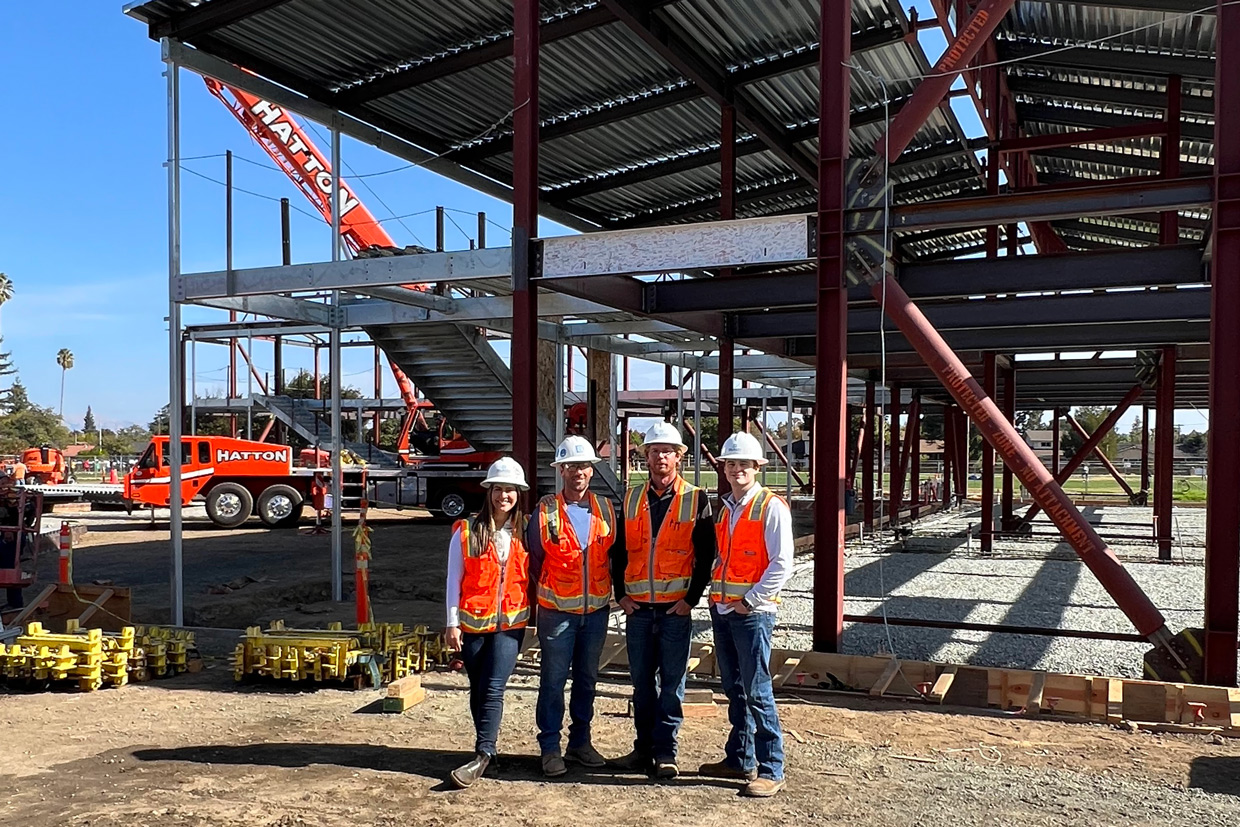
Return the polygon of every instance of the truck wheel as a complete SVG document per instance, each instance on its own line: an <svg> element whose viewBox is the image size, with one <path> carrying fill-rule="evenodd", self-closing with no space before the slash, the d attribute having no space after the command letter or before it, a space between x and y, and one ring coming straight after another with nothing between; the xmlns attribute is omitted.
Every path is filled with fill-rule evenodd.
<svg viewBox="0 0 1240 827"><path fill-rule="evenodd" d="M221 527L230 528L239 526L251 516L253 508L253 497L247 489L237 483L222 483L212 488L206 499L206 512L212 522Z"/></svg>
<svg viewBox="0 0 1240 827"><path fill-rule="evenodd" d="M445 493L442 497L438 506L438 510L442 512L444 516L452 520L459 519L464 516L467 510L467 504L463 495L459 491L452 490Z"/></svg>
<svg viewBox="0 0 1240 827"><path fill-rule="evenodd" d="M277 484L267 488L259 495L256 505L257 515L264 524L272 528L296 525L300 517L303 504L303 495L288 485Z"/></svg>

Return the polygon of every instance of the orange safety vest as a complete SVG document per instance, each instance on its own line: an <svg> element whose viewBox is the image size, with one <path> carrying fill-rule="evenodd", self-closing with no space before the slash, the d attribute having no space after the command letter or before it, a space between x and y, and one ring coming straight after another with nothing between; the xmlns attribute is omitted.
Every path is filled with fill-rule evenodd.
<svg viewBox="0 0 1240 827"><path fill-rule="evenodd" d="M730 509L721 505L715 520L717 554L712 572L711 599L715 603L741 600L760 580L769 565L769 555L764 536L764 522L767 509L779 497L765 487L760 487L738 517L735 528L729 531Z"/></svg>
<svg viewBox="0 0 1240 827"><path fill-rule="evenodd" d="M520 527L514 525L511 530L512 539L506 563L501 564L492 538L485 548L481 548L480 536L472 531L468 520L458 520L453 528L459 535L464 562L459 605L459 624L463 631L474 633L485 633L524 627L530 618L528 590L529 564L528 555L522 540Z"/></svg>
<svg viewBox="0 0 1240 827"><path fill-rule="evenodd" d="M609 564L609 550L614 540L615 516L611 502L587 492L589 510L592 516L590 534L583 545L575 533L565 510L566 504L562 495L549 495L540 500L536 513L544 555L537 591L539 605L556 611L583 614L605 608L610 604L612 589Z"/></svg>
<svg viewBox="0 0 1240 827"><path fill-rule="evenodd" d="M672 484L674 493L662 523L653 538L648 495L649 483L629 489L625 498L625 532L627 563L624 576L626 595L636 601L646 603L674 602L687 597L694 564L692 533L695 524L698 487L691 485L678 474Z"/></svg>

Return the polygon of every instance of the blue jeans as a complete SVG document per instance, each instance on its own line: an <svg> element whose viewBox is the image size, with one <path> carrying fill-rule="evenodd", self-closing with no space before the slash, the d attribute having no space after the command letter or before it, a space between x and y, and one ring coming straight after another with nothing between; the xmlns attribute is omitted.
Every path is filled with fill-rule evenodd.
<svg viewBox="0 0 1240 827"><path fill-rule="evenodd" d="M524 636L524 628L480 634L467 633L463 634L462 657L470 683L470 707L476 733L475 751L493 757L497 754L496 743L501 722L506 684L514 669Z"/></svg>
<svg viewBox="0 0 1240 827"><path fill-rule="evenodd" d="M672 603L655 607L640 607L626 619L627 650L633 687L633 706L636 735L634 746L636 752L658 760L669 759L674 761L677 755L677 734L683 721L683 703L692 629L691 617L670 614L667 610Z"/></svg>
<svg viewBox="0 0 1240 827"><path fill-rule="evenodd" d="M537 630L541 648L540 682L536 707L537 740L542 754L559 753L564 711L564 691L571 671L572 685L569 706L570 722L567 745L571 749L591 744L590 730L601 652L606 639L609 609L602 609L582 615L561 612L540 607L538 611Z"/></svg>
<svg viewBox="0 0 1240 827"><path fill-rule="evenodd" d="M729 701L729 719L732 729L725 748L726 762L735 769L748 770L757 767L759 777L782 781L784 757L782 733L776 708L770 671L771 641L775 618L774 613L760 612L719 614L712 605L711 617L716 649L716 660L721 676L723 689Z"/></svg>

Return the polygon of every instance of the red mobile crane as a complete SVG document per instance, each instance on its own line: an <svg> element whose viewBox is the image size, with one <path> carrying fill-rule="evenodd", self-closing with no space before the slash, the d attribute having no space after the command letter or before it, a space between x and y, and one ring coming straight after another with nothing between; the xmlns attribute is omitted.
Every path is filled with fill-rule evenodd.
<svg viewBox="0 0 1240 827"><path fill-rule="evenodd" d="M209 78L203 78L209 91L226 106L266 153L290 179L330 225L332 221L331 191L334 178L330 164L290 113L259 97ZM356 256L379 250L400 249L378 221L342 179L340 183L340 232L351 253ZM421 416L421 409L430 407L428 403L418 400L412 383L396 363L389 358L389 364L407 411L398 440L398 450L402 463L413 462L410 446L410 433L414 424ZM455 455L471 453L472 449L465 440L452 433L444 434L442 426L438 438L441 449ZM425 285L405 285L406 289L427 290Z"/></svg>

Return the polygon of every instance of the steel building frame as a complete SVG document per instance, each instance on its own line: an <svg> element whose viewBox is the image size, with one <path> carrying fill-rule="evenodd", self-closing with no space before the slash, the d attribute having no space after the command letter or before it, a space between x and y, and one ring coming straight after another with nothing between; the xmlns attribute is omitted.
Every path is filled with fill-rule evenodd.
<svg viewBox="0 0 1240 827"><path fill-rule="evenodd" d="M1225 3L1204 19L1179 0L1130 0L1117 6L1078 2L1054 18L1038 2L935 0L936 21L952 45L934 68L926 61L898 4L874 0L805 0L790 11L760 15L744 0L601 0L595 3L471 0L472 17L435 4L415 4L438 24L439 47L411 34L403 58L394 61L369 40L333 29L326 0L154 0L128 8L161 41L169 67L169 224L170 322L176 339L181 302L256 312L339 330L387 321L480 321L513 337L513 451L528 464L536 453L535 346L544 337L720 373L719 407L731 409L734 383L742 374L813 397L816 542L814 644L837 649L843 630L843 496L847 471L847 405L865 403L867 428L860 450L868 459L876 449L874 383L884 353L887 379L922 409L942 407L954 488L963 491L967 422L920 357L925 343L887 332L869 290L847 284L848 245L876 216L848 202L848 158L886 156L896 199L888 214L896 281L992 395L1002 378L1002 421L1020 409L1118 403L1142 365L1120 359L1013 359L1014 354L1130 349L1156 354L1157 422L1169 422L1176 404L1210 404L1204 680L1234 685L1240 599L1240 280L1240 113L1213 104L1240 89L1240 9ZM216 77L332 126L336 156L340 134L350 135L515 204L510 248L183 275L179 261L178 65ZM303 291L369 291L426 281L469 282L494 295L463 301L349 299L326 304L297 297ZM1170 544L1170 428L1155 434L1154 491L1161 549ZM295 11L313 11L322 48L314 61L284 49L280 23ZM969 142L942 100L957 75L981 116L987 137ZM1120 38L1099 49L1083 34L1139 27L1161 15L1153 46ZM588 234L546 239L538 231L540 215ZM873 519L873 462L862 462L864 520ZM453 95L478 101L478 111L434 111L433 102ZM169 395L178 406L183 392L174 345ZM1010 473L1000 501L1005 531L1013 521ZM642 276L671 271L690 277L652 282ZM609 58L584 72L583 53ZM1047 36L1076 47L1046 52ZM581 324L550 323L543 317L568 315ZM174 517L173 546L180 549L180 522ZM332 558L339 578L338 526Z"/></svg>

